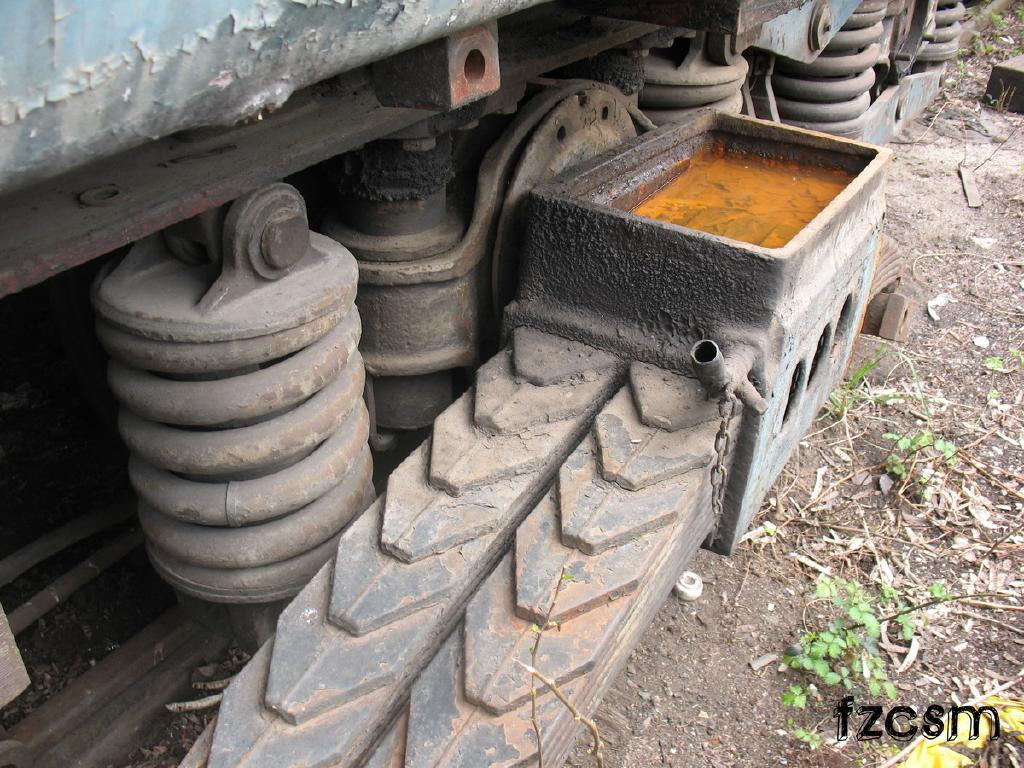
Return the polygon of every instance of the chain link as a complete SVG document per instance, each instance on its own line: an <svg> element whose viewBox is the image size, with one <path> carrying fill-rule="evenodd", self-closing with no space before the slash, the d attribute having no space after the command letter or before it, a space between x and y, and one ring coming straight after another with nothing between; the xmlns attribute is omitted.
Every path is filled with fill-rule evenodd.
<svg viewBox="0 0 1024 768"><path fill-rule="evenodd" d="M711 496L712 510L716 526L721 519L724 509L724 500L726 488L726 472L725 463L729 453L731 438L731 424L735 416L736 408L736 397L728 388L719 401L719 410L720 424L715 439L715 457L711 472Z"/></svg>

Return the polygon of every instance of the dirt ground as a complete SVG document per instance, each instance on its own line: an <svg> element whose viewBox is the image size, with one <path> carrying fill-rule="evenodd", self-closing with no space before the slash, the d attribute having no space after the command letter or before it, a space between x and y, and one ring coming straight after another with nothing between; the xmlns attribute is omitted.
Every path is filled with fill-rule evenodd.
<svg viewBox="0 0 1024 768"><path fill-rule="evenodd" d="M806 689L815 676L784 666L781 658L805 631L823 629L835 612L827 600L815 599L815 582L822 569L875 590L880 583L897 589L910 606L929 600L929 586L941 581L952 595L992 595L933 606L920 613L914 649L889 626L881 654L898 696L894 703L914 706L970 700L1016 678L1015 699L1024 697L1024 506L1024 240L1024 118L980 105L991 64L1022 52L1024 8L1019 5L985 35L977 50L952 68L942 95L927 113L892 141L895 156L888 182L886 231L906 256L925 301L940 297L930 317L925 302L915 310L909 342L889 345L862 335L847 375L852 377L866 361L870 371L859 384L838 392L779 479L741 549L729 560L702 551L692 566L704 579L704 595L693 603L671 598L647 633L596 718L607 745L604 765L625 768L656 766L879 766L905 745L891 740L835 743L833 712L844 688L816 683L802 710L781 705L782 695L794 684ZM914 436L927 430L956 446L953 465L924 451L909 483L887 474L882 464L899 448L883 434ZM1024 748L1005 735L980 754L965 751L982 765L1023 766ZM960 164L976 169L984 203L977 209L968 208L957 171ZM594 765L585 732L571 764ZM793 735L799 727L821 737L815 750ZM857 691L857 703L888 702ZM931 497L922 500L922 480L926 480Z"/></svg>
<svg viewBox="0 0 1024 768"><path fill-rule="evenodd" d="M663 766L845 766L882 764L904 745L890 741L834 743L832 711L844 690L787 667L781 658L806 632L823 629L836 609L814 593L822 571L863 584L874 595L883 584L911 605L927 601L936 582L961 598L916 612L914 640L905 640L891 621L878 648L901 705L966 701L1018 679L1024 670L1024 265L1024 118L982 105L981 96L992 64L1024 51L1024 6L1019 4L985 34L974 52L951 69L943 94L926 115L893 140L886 231L906 256L921 296L907 344L887 344L862 336L847 376L856 380L838 391L779 479L740 550L728 560L702 551L692 566L704 580L704 593L697 601L668 600L597 715L608 768ZM126 489L124 456L114 446L97 451L102 431L81 395L70 364L63 361L46 289L39 288L0 302L0 327L26 329L5 338L0 378L0 487L7 535L0 545L0 556L80 512L108 504ZM174 596L152 573L141 551L92 583L18 638L33 685L0 714L0 725L9 728L167 608ZM179 715L115 768L164 768L176 765L213 711ZM124 526L90 538L0 590L2 605L15 606L83 556L124 531ZM1024 768L1024 751L1004 737L973 758L982 765ZM984 205L969 209L957 174L960 164L975 169ZM928 433L933 445L910 455L884 434L917 438ZM794 685L807 695L804 708L784 707L780 699ZM593 766L586 733L569 764ZM234 671L242 657L235 648L216 674ZM885 472L891 454L902 460L905 478ZM952 462L936 447L936 439L950 443ZM878 615L892 611L892 603L877 597ZM1024 697L1020 683L1003 695ZM858 691L858 704L880 698Z"/></svg>

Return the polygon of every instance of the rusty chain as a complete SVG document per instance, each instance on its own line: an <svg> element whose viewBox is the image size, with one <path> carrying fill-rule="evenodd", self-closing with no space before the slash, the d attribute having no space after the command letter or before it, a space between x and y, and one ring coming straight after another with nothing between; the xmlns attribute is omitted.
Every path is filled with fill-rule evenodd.
<svg viewBox="0 0 1024 768"><path fill-rule="evenodd" d="M719 401L719 407L720 425L714 442L715 454L714 463L711 470L711 482L712 486L711 495L712 509L716 525L721 518L724 511L724 500L726 488L726 470L725 463L729 452L731 439L731 424L735 416L737 399L731 389L726 389Z"/></svg>

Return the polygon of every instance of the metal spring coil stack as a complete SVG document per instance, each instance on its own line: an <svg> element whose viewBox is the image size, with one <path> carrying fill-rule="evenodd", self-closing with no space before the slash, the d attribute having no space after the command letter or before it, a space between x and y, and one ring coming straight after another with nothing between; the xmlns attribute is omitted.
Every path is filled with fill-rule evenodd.
<svg viewBox="0 0 1024 768"><path fill-rule="evenodd" d="M860 5L816 59L808 64L779 58L772 79L779 114L783 122L796 126L843 136L858 136L866 124L871 103L871 90L875 83L875 68L882 49L881 42L885 35L884 22L888 0L867 0Z"/></svg>
<svg viewBox="0 0 1024 768"><path fill-rule="evenodd" d="M924 68L941 64L956 58L959 48L959 39L962 32L961 22L967 11L961 0L938 0L937 8L934 19L934 25L929 25L917 55L916 63L923 64Z"/></svg>
<svg viewBox="0 0 1024 768"><path fill-rule="evenodd" d="M92 290L99 338L111 357L107 379L120 405L119 430L130 451L129 478L139 497L139 513L151 560L161 576L183 594L213 603L266 604L292 597L330 557L340 532L373 498L371 457L367 446L368 418L363 401L364 367L357 349L361 326L354 305L357 277L355 260L341 245L306 229L305 210L297 191L285 185L273 185L233 204L225 224L225 263L233 248L243 266L177 259L160 234L138 242L120 264L102 270ZM284 234L295 256L294 263L260 262L260 252Z"/></svg>
<svg viewBox="0 0 1024 768"><path fill-rule="evenodd" d="M702 32L693 37L681 37L676 39L671 47L654 49L644 61L644 84L639 97L639 107L657 126L681 120L696 109L711 108L734 113L740 113L743 103L741 90L746 78L748 66L744 56L728 51L729 38L714 37Z"/></svg>

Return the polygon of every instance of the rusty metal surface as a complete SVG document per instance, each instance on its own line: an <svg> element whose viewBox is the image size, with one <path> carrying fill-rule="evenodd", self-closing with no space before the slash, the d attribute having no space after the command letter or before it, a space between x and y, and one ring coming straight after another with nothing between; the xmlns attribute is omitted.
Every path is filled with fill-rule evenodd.
<svg viewBox="0 0 1024 768"><path fill-rule="evenodd" d="M596 411L622 378L622 363L574 343L541 334L536 343L577 362L566 366L564 381L538 386L519 376L510 353L505 351L479 369L477 387L446 411L434 426L433 440L413 453L390 477L386 493L342 535L335 557L281 615L277 636L250 663L225 694L209 758L209 766L354 765L389 726L411 684L458 620L476 587L506 551L518 525L536 503L564 458L574 449ZM496 430L474 421L473 399L478 403L512 403L499 409L515 428ZM548 416L542 404L553 398L576 402L558 418Z"/></svg>
<svg viewBox="0 0 1024 768"><path fill-rule="evenodd" d="M685 565L712 528L707 465L712 456L716 423L674 430L647 427L639 414L657 409L681 376L670 372L620 389L598 414L591 429L563 464L554 489L542 496L520 525L502 509L502 484L537 471L521 447L512 455L503 440L537 442L520 422L546 398L596 384L589 372L619 365L605 353L525 328L514 359L506 351L482 368L476 391L477 411L493 412L513 384L510 426L491 437L470 427L472 415L455 404L435 426L435 433L455 436L462 459L440 467L449 497L441 505L414 503L423 514L410 518L404 504L392 510L393 492L405 495L452 447L433 453L428 470L424 448L390 479L387 495L342 540L333 574L327 567L282 616L273 646L264 648L229 689L214 734L208 766L255 766L274 763L388 766L509 766L527 763L538 751L529 714L531 678L516 662L533 664L552 677L584 712L592 712ZM576 722L550 693L542 692L538 701L546 760L561 760L576 736ZM512 526L516 544L465 603L466 559ZM478 518L485 498L499 502L491 526L468 541L448 537L466 521ZM619 483L620 474L602 463L602 444L618 455L628 455L641 471L631 488ZM389 530L407 531L418 526L427 548L420 552L396 551L383 540ZM388 728L371 752L360 759L357 745ZM585 403L601 402L612 379L606 375ZM409 690L408 708L388 727L388 720L401 702L400 690ZM553 619L560 624L538 640L537 623ZM266 702L279 717L258 714L266 675ZM438 530L432 523L442 510L452 521ZM597 549L576 544L575 536L600 543ZM573 424L590 408L582 403L570 419ZM300 616L325 624L312 631ZM514 473L509 480L495 479L494 471ZM525 376L547 379L546 384L529 384ZM452 621L458 622L446 642L442 642ZM476 456L488 446L489 462ZM440 498L423 490L423 500ZM668 455L693 457L679 462Z"/></svg>
<svg viewBox="0 0 1024 768"><path fill-rule="evenodd" d="M900 248L890 237L883 235L876 258L876 264L870 290L870 297L875 297L894 282L903 274L907 264L906 251Z"/></svg>
<svg viewBox="0 0 1024 768"><path fill-rule="evenodd" d="M574 0L573 6L592 13L664 26L719 32L725 34L736 34L756 31L759 26L800 6L800 0Z"/></svg>
<svg viewBox="0 0 1024 768"><path fill-rule="evenodd" d="M463 214L456 200L447 201L447 214L427 217L417 208L422 229L411 233L405 219L400 233L388 232L388 216L401 201L389 201L387 207L328 215L325 233L350 247L359 259L360 281L358 304L363 327L361 349L369 373L386 385L374 388L377 422L386 427L409 428L429 425L448 402L433 400L434 408L415 408L415 421L408 416L423 376L454 368L472 366L478 362L484 316L489 304L504 305L513 291L521 229L521 204L530 189L574 164L596 156L636 135L633 118L623 97L609 87L581 80L553 83L519 109L514 119L484 156L479 169L471 211ZM429 186L421 195L411 197L409 208L430 192L443 210L446 198ZM492 296L482 290L486 282L492 282ZM409 379L406 387L400 387L401 377Z"/></svg>
<svg viewBox="0 0 1024 768"><path fill-rule="evenodd" d="M384 106L438 110L448 110L458 108L497 91L501 82L496 22L491 23L463 30L441 39L374 63L372 69L375 94Z"/></svg>
<svg viewBox="0 0 1024 768"><path fill-rule="evenodd" d="M116 764L137 745L138 734L150 732L165 714L164 704L186 694L190 674L195 667L225 652L229 642L224 636L204 631L179 607L174 607L80 676L11 729L8 735L22 743L31 756L28 761L12 763L19 768L60 768Z"/></svg>
<svg viewBox="0 0 1024 768"><path fill-rule="evenodd" d="M280 183L238 199L188 251L189 261L178 260L170 237L153 236L135 246L122 262L99 274L94 290L94 304L112 357L109 373L112 391L122 405L118 428L131 453L129 477L140 498L139 513L153 564L182 593L218 603L268 603L292 596L324 562L342 530L372 499L367 413L362 401L364 374L357 348L360 324L354 306L356 274L354 259L342 246L309 231L301 198L294 189ZM258 356L246 361L237 344L262 338ZM218 359L221 346L237 368Z"/></svg>
<svg viewBox="0 0 1024 768"><path fill-rule="evenodd" d="M921 303L920 290L906 273L907 262L904 251L890 238L883 236L876 262L876 268L871 288L871 295L865 311L860 332L899 342L905 342L909 335L913 312Z"/></svg>
<svg viewBox="0 0 1024 768"><path fill-rule="evenodd" d="M959 0L938 0L934 16L929 19L923 35L920 48L917 52L917 61L922 63L922 69L931 68L956 58L959 47L959 40L962 29L962 21L966 14L965 5Z"/></svg>
<svg viewBox="0 0 1024 768"><path fill-rule="evenodd" d="M887 151L774 125L709 112L680 127L659 130L530 192L523 283L505 318L512 345L479 368L474 387L436 419L431 437L391 474L385 494L342 534L334 557L282 613L275 636L233 682L224 699L207 761L210 768L278 766L510 766L530 763L539 748L530 715L534 682L521 664L536 664L585 712L591 712L701 541L727 551L743 531L754 508L822 402L851 348L855 321L868 291L882 216L881 191ZM622 209L713 136L739 149L844 168L853 179L813 222L781 249L760 248L634 217ZM577 734L577 721L553 696L542 693L537 700L546 760L560 760Z"/></svg>
<svg viewBox="0 0 1024 768"><path fill-rule="evenodd" d="M910 120L914 119L935 97L943 68L941 57L934 62L920 56L928 47L927 35L938 19L953 24L954 13L944 17L936 13L935 0L896 0L886 3L879 0L867 0L860 4L819 57L813 60L778 58L772 79L778 110L784 122L876 144L884 144Z"/></svg>
<svg viewBox="0 0 1024 768"><path fill-rule="evenodd" d="M768 408L744 411L737 449L740 459L729 479L725 518L719 521L713 548L728 552L739 538L789 451L809 424L849 351L856 331L850 319L858 316L866 301L883 216L882 190L888 151L721 113L708 113L682 125L663 128L616 156L593 164L574 176L534 190L519 296L506 312L506 323L532 326L573 337L637 360L689 374L689 349L699 338L715 338L726 357L748 358L744 374L768 400ZM628 212L631 204L712 136L733 148L845 168L854 180L808 225L781 249L765 249L637 217ZM811 365L822 337L833 365ZM616 254L616 270L608 270L605 254Z"/></svg>
<svg viewBox="0 0 1024 768"><path fill-rule="evenodd" d="M899 84L905 76L915 72L925 33L935 18L936 8L936 0L891 0L884 22L886 29L885 53L888 60L888 71L884 73L884 79L887 84Z"/></svg>
<svg viewBox="0 0 1024 768"><path fill-rule="evenodd" d="M567 460L555 488L545 495L518 529L514 551L501 561L467 606L463 620L413 685L405 717L398 720L370 757L372 765L468 768L527 765L537 758L538 747L532 719L531 687L538 690L536 703L545 763L559 765L580 731L574 715L522 667L529 664L551 679L582 713L591 715L671 588L672 583L712 527L707 466L713 450L714 426L655 432L700 460L632 490L622 486L604 469L598 449L602 422L614 421L626 425L618 439L630 445L643 461L660 462L662 446L640 422L640 404L649 397L661 398L656 384L641 391L627 384L602 408L592 431ZM650 521L597 552L586 552L566 537L567 519L577 519L579 498L604 500L604 517L590 517L583 527L595 534L614 517L622 527L635 525L638 515ZM679 375L665 371L667 387Z"/></svg>
<svg viewBox="0 0 1024 768"><path fill-rule="evenodd" d="M369 70L359 69L293 95L282 108L261 119L229 128L180 134L147 143L106 160L98 160L0 198L6 215L0 221L0 296L20 290L61 271L101 255L341 153L429 118L429 113L418 110L382 107L373 92ZM652 29L651 25L601 18L586 19L577 13L546 6L504 18L499 25L499 45L502 79L510 92L495 94L493 108L519 93L526 79L641 36Z"/></svg>
<svg viewBox="0 0 1024 768"><path fill-rule="evenodd" d="M898 85L886 87L879 95L866 115L866 123L859 137L861 141L882 145L921 115L938 94L945 65L940 65L935 68L903 76Z"/></svg>
<svg viewBox="0 0 1024 768"><path fill-rule="evenodd" d="M763 24L753 45L758 48L792 60L807 62L814 60L840 29L859 4L859 0L813 0Z"/></svg>
<svg viewBox="0 0 1024 768"><path fill-rule="evenodd" d="M626 101L613 88L579 87L574 94L570 88L554 89L551 95L543 97L546 104L554 106L545 114L541 110L531 110L536 124L517 158L504 192L491 251L491 300L493 309L497 314L512 297L517 276L526 214L523 203L528 193L538 184L553 178L568 168L596 157L636 136L637 126ZM563 95L560 103L554 92Z"/></svg>

